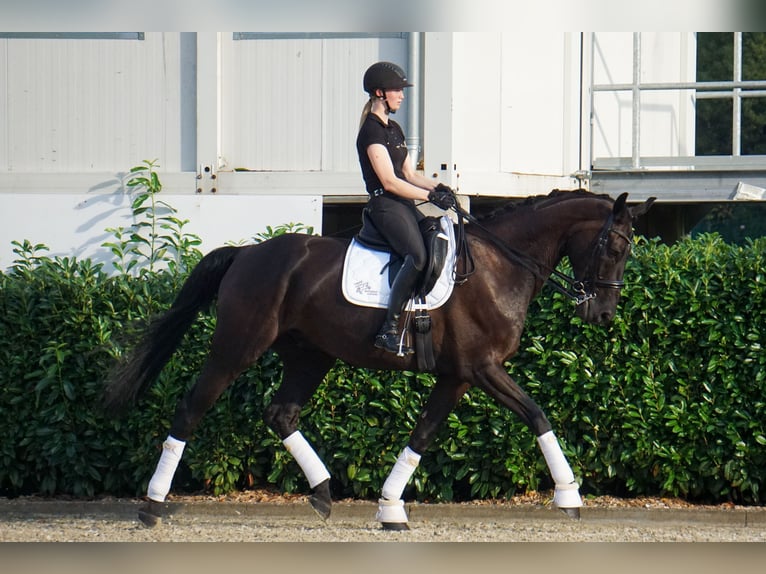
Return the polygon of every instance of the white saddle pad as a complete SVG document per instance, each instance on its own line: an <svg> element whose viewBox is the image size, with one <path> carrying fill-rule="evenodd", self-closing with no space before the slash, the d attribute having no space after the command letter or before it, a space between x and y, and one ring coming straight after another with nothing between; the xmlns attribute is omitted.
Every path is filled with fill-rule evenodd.
<svg viewBox="0 0 766 574"><path fill-rule="evenodd" d="M387 308L390 292L388 281L388 264L390 257L389 252L370 249L353 239L346 253L342 279L342 290L344 296L350 303L366 307ZM449 298L454 287L455 241L453 225L448 216L442 216L440 221L442 232L448 240L448 249L445 264L435 285L426 298L426 309L435 309L443 305Z"/></svg>

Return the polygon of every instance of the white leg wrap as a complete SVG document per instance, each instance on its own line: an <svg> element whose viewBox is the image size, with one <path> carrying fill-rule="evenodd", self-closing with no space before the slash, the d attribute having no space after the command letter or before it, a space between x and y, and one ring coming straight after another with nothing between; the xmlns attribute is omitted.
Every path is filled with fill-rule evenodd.
<svg viewBox="0 0 766 574"><path fill-rule="evenodd" d="M158 502L164 502L166 497L170 490L172 480L180 460L186 443L176 439L169 435L163 444L162 454L148 486L147 497L152 500Z"/></svg>
<svg viewBox="0 0 766 574"><path fill-rule="evenodd" d="M383 523L408 523L408 518L404 506L404 500L388 500L381 498L379 501L379 505L376 517L376 521Z"/></svg>
<svg viewBox="0 0 766 574"><path fill-rule="evenodd" d="M577 508L583 506L579 493L579 487L575 480L573 473L552 430L536 438L548 466L555 484L554 501L555 505L562 508Z"/></svg>
<svg viewBox="0 0 766 574"><path fill-rule="evenodd" d="M311 488L313 488L324 481L330 478L330 474L319 457L311 446L302 435L300 431L296 431L283 440L283 444L292 455L304 473L308 481Z"/></svg>
<svg viewBox="0 0 766 574"><path fill-rule="evenodd" d="M553 505L559 508L579 508L583 506L582 500L579 494L579 485L575 482L570 483L572 484L564 485L555 484Z"/></svg>
<svg viewBox="0 0 766 574"><path fill-rule="evenodd" d="M565 485L574 482L574 475L562 451L553 431L548 432L536 438L548 466L555 484L560 484Z"/></svg>
<svg viewBox="0 0 766 574"><path fill-rule="evenodd" d="M389 501L394 501L400 499L409 480L420 462L421 456L408 447L406 447L399 456L391 472L384 483L382 490L382 494L383 498Z"/></svg>

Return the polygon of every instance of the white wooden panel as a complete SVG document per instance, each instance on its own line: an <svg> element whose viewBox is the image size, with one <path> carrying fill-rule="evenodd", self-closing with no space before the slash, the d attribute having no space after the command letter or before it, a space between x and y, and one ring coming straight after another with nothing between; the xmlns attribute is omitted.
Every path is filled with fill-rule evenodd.
<svg viewBox="0 0 766 574"><path fill-rule="evenodd" d="M229 35L222 37L222 101L221 152L223 165L230 169L273 170L319 170L321 166L321 80L322 64L321 41L297 39L293 40L258 40L236 41Z"/></svg>
<svg viewBox="0 0 766 574"><path fill-rule="evenodd" d="M593 83L597 84L618 83L632 83L632 57L633 37L631 32L600 32L594 34L593 57Z"/></svg>
<svg viewBox="0 0 766 574"><path fill-rule="evenodd" d="M362 76L367 67L377 60L392 60L406 68L407 54L406 40L402 38L277 38L236 40L229 34L223 34L221 39L222 53L222 71L221 92L222 104L221 141L222 169L231 170L240 168L262 171L359 171L355 142L360 114L367 98L362 88ZM395 118L406 130L406 110L401 110Z"/></svg>
<svg viewBox="0 0 766 574"><path fill-rule="evenodd" d="M577 157L579 146L579 40L568 33L531 31L515 31L503 35L502 100L499 117L502 127L501 171L562 176L577 170Z"/></svg>
<svg viewBox="0 0 766 574"><path fill-rule="evenodd" d="M502 33L455 33L454 51L457 55L454 64L454 107L461 112L453 115L454 142L454 155L458 172L472 171L497 172L501 167L502 125L499 119L502 107L501 98L501 86L504 76L502 38ZM467 194L481 191L464 189Z"/></svg>
<svg viewBox="0 0 766 574"><path fill-rule="evenodd" d="M407 44L404 38L354 38L350 39L323 39L323 89L322 112L323 121L322 171L359 172L359 165L355 144L361 112L368 98L362 87L363 74L372 63L383 60L395 62L407 71ZM394 117L407 133L408 127L407 107L405 103ZM413 96L414 91L408 88L405 92L405 99Z"/></svg>
<svg viewBox="0 0 766 574"><path fill-rule="evenodd" d="M0 172L7 169L9 162L9 151L8 147L9 139L9 129L8 90L7 88L8 84L8 41L0 41Z"/></svg>
<svg viewBox="0 0 766 574"><path fill-rule="evenodd" d="M159 159L164 169L178 169L180 159L179 66L179 34L145 33L145 40L2 39L6 53L7 77L2 87L7 97L4 131L8 139L5 162L0 168L10 171L59 172L108 171L131 166L145 159Z"/></svg>
<svg viewBox="0 0 766 574"><path fill-rule="evenodd" d="M693 156L695 148L695 111L693 90L665 90L661 91L644 91L641 95L641 111L640 154L646 156ZM641 32L641 83L659 83L694 82L696 78L696 44L692 33L659 33Z"/></svg>

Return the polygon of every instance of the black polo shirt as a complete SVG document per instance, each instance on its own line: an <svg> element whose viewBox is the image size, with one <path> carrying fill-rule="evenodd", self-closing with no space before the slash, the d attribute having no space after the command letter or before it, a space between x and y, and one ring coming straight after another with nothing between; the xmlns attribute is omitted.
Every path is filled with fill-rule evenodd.
<svg viewBox="0 0 766 574"><path fill-rule="evenodd" d="M367 192L370 193L383 187L372 165L366 150L371 144L381 144L386 147L393 163L395 175L401 179L405 179L403 172L403 166L408 154L405 138L402 128L390 118L387 126L375 113L369 113L360 128L356 143L361 169Z"/></svg>

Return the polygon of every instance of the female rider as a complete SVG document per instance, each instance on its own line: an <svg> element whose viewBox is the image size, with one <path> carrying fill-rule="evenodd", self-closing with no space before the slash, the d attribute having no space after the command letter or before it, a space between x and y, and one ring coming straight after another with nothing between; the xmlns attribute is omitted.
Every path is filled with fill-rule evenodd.
<svg viewBox="0 0 766 574"><path fill-rule="evenodd" d="M392 283L386 318L375 339L375 347L399 354L413 353L412 349L400 345L399 326L400 316L417 283L420 274L425 267L427 254L418 223L422 216L414 201L430 201L444 210L455 206L455 194L450 188L416 172L409 161L404 135L400 126L390 118L400 107L404 99L404 88L412 86L401 67L389 62L378 62L368 68L363 77L363 89L371 96L363 111L356 143L363 178L370 197L366 208L372 222L394 252L402 258L403 263Z"/></svg>

